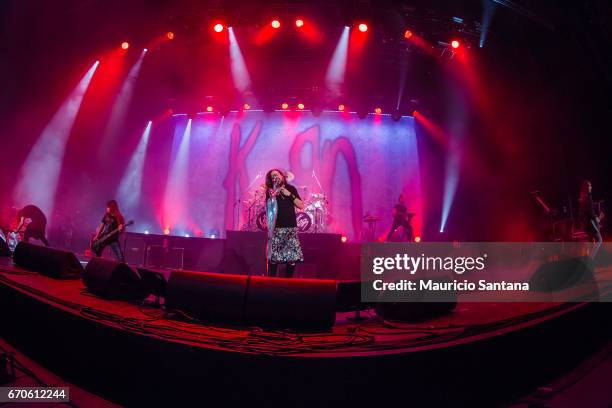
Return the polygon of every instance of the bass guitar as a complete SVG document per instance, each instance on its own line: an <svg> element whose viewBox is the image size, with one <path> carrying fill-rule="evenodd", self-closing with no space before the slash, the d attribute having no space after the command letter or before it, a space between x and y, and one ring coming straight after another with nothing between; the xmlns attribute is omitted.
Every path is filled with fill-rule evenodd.
<svg viewBox="0 0 612 408"><path fill-rule="evenodd" d="M95 252L98 252L104 245L108 240L120 231L120 228L117 228L113 230L96 239L93 239L91 243L91 250ZM134 224L134 220L131 220L125 224L124 227L128 227Z"/></svg>

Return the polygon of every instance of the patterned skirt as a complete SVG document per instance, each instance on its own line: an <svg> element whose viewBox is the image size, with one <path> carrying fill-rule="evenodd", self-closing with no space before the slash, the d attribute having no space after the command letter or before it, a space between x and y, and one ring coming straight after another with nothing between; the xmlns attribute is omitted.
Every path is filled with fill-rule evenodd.
<svg viewBox="0 0 612 408"><path fill-rule="evenodd" d="M284 263L294 263L303 262L303 255L300 243L297 234L297 227L292 227L288 228L276 227L272 237L268 242L269 262L277 264Z"/></svg>

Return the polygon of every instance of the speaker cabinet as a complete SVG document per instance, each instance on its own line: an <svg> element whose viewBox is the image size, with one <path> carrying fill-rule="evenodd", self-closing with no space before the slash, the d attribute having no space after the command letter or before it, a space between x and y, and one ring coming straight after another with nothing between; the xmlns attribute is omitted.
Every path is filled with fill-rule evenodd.
<svg viewBox="0 0 612 408"><path fill-rule="evenodd" d="M244 305L247 287L248 275L230 275L214 273L173 271L169 279L166 291L166 307L180 310L201 320L235 322L242 322L244 313Z"/></svg>
<svg viewBox="0 0 612 408"><path fill-rule="evenodd" d="M549 293L553 293L579 286L583 288L584 295L592 295L598 297L599 293L598 286L594 278L593 263L589 257L576 257L557 261L544 263L533 274L529 282L530 290L538 292Z"/></svg>
<svg viewBox="0 0 612 408"><path fill-rule="evenodd" d="M298 328L308 328L315 329L332 327L335 322L336 296L336 281L330 280L275 278L251 276L245 309L245 317L248 324L271 327Z"/></svg>
<svg viewBox="0 0 612 408"><path fill-rule="evenodd" d="M52 248L20 242L15 249L13 256L14 263L23 268L57 279L80 279L83 273L83 267L74 254L70 252Z"/></svg>
<svg viewBox="0 0 612 408"><path fill-rule="evenodd" d="M100 258L94 258L87 264L83 277L83 282L89 291L103 297L115 299L144 299L148 294L144 287L140 276L138 272L127 264Z"/></svg>
<svg viewBox="0 0 612 408"><path fill-rule="evenodd" d="M376 305L375 310L377 315L385 319L408 322L417 322L451 313L455 308L457 304L457 295L455 291L441 291L433 293L426 291L419 290L411 292L403 302L386 301L385 297L395 295L392 293L382 292L380 302ZM447 283L452 281L448 278L432 278L432 280L442 283Z"/></svg>

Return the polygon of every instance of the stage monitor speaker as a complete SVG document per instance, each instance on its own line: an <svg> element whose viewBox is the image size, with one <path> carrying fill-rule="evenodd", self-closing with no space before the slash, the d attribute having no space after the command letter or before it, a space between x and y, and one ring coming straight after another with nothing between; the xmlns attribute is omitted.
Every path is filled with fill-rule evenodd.
<svg viewBox="0 0 612 408"><path fill-rule="evenodd" d="M586 257L577 257L551 262L544 263L533 274L529 282L530 290L539 292L552 293L571 288L583 284L587 291L583 294L588 295L588 290L597 291L592 295L598 294L598 286L594 279L593 268L593 263L591 259Z"/></svg>
<svg viewBox="0 0 612 408"><path fill-rule="evenodd" d="M144 286L139 273L135 269L124 263L120 263L112 260L100 258L92 258L86 266L83 276L83 282L89 291L103 297L115 299L128 299L133 300L144 299L148 294Z"/></svg>
<svg viewBox="0 0 612 408"><path fill-rule="evenodd" d="M362 302L361 293L362 281L339 281L337 284L337 292L336 311L341 312L346 312L369 309L375 306L375 302Z"/></svg>
<svg viewBox="0 0 612 408"><path fill-rule="evenodd" d="M255 276L251 276L245 309L246 323L265 327L288 328L301 328L312 329L329 328L335 323L336 295L336 281L329 280L283 278L275 278Z"/></svg>
<svg viewBox="0 0 612 408"><path fill-rule="evenodd" d="M377 315L385 319L407 322L417 322L451 313L455 308L457 304L457 295L455 291L440 291L433 293L426 291L417 290L412 292L406 297L405 301L397 301L385 302L385 296L393 296L394 293L388 294L382 291L381 300L376 306L375 310ZM452 281L447 278L431 278L432 281L443 283L448 283Z"/></svg>
<svg viewBox="0 0 612 408"><path fill-rule="evenodd" d="M70 252L52 248L20 242L15 249L13 256L14 263L23 268L57 279L79 279L83 274L83 267L74 254Z"/></svg>
<svg viewBox="0 0 612 408"><path fill-rule="evenodd" d="M245 298L247 289L248 275L230 275L214 273L177 271L173 271L169 279L166 291L165 304L167 308L177 309L198 319L210 321L243 322Z"/></svg>
<svg viewBox="0 0 612 408"><path fill-rule="evenodd" d="M137 270L141 277L144 286L147 292L157 297L166 297L167 291L168 279L172 271L165 269L155 269L143 267L138 267Z"/></svg>

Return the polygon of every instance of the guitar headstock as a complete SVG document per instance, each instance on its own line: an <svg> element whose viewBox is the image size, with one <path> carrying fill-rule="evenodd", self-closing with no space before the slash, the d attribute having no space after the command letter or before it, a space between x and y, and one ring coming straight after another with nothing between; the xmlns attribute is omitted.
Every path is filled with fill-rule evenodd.
<svg viewBox="0 0 612 408"><path fill-rule="evenodd" d="M134 224L134 220L130 220L125 224L126 228L128 226L130 226Z"/></svg>

